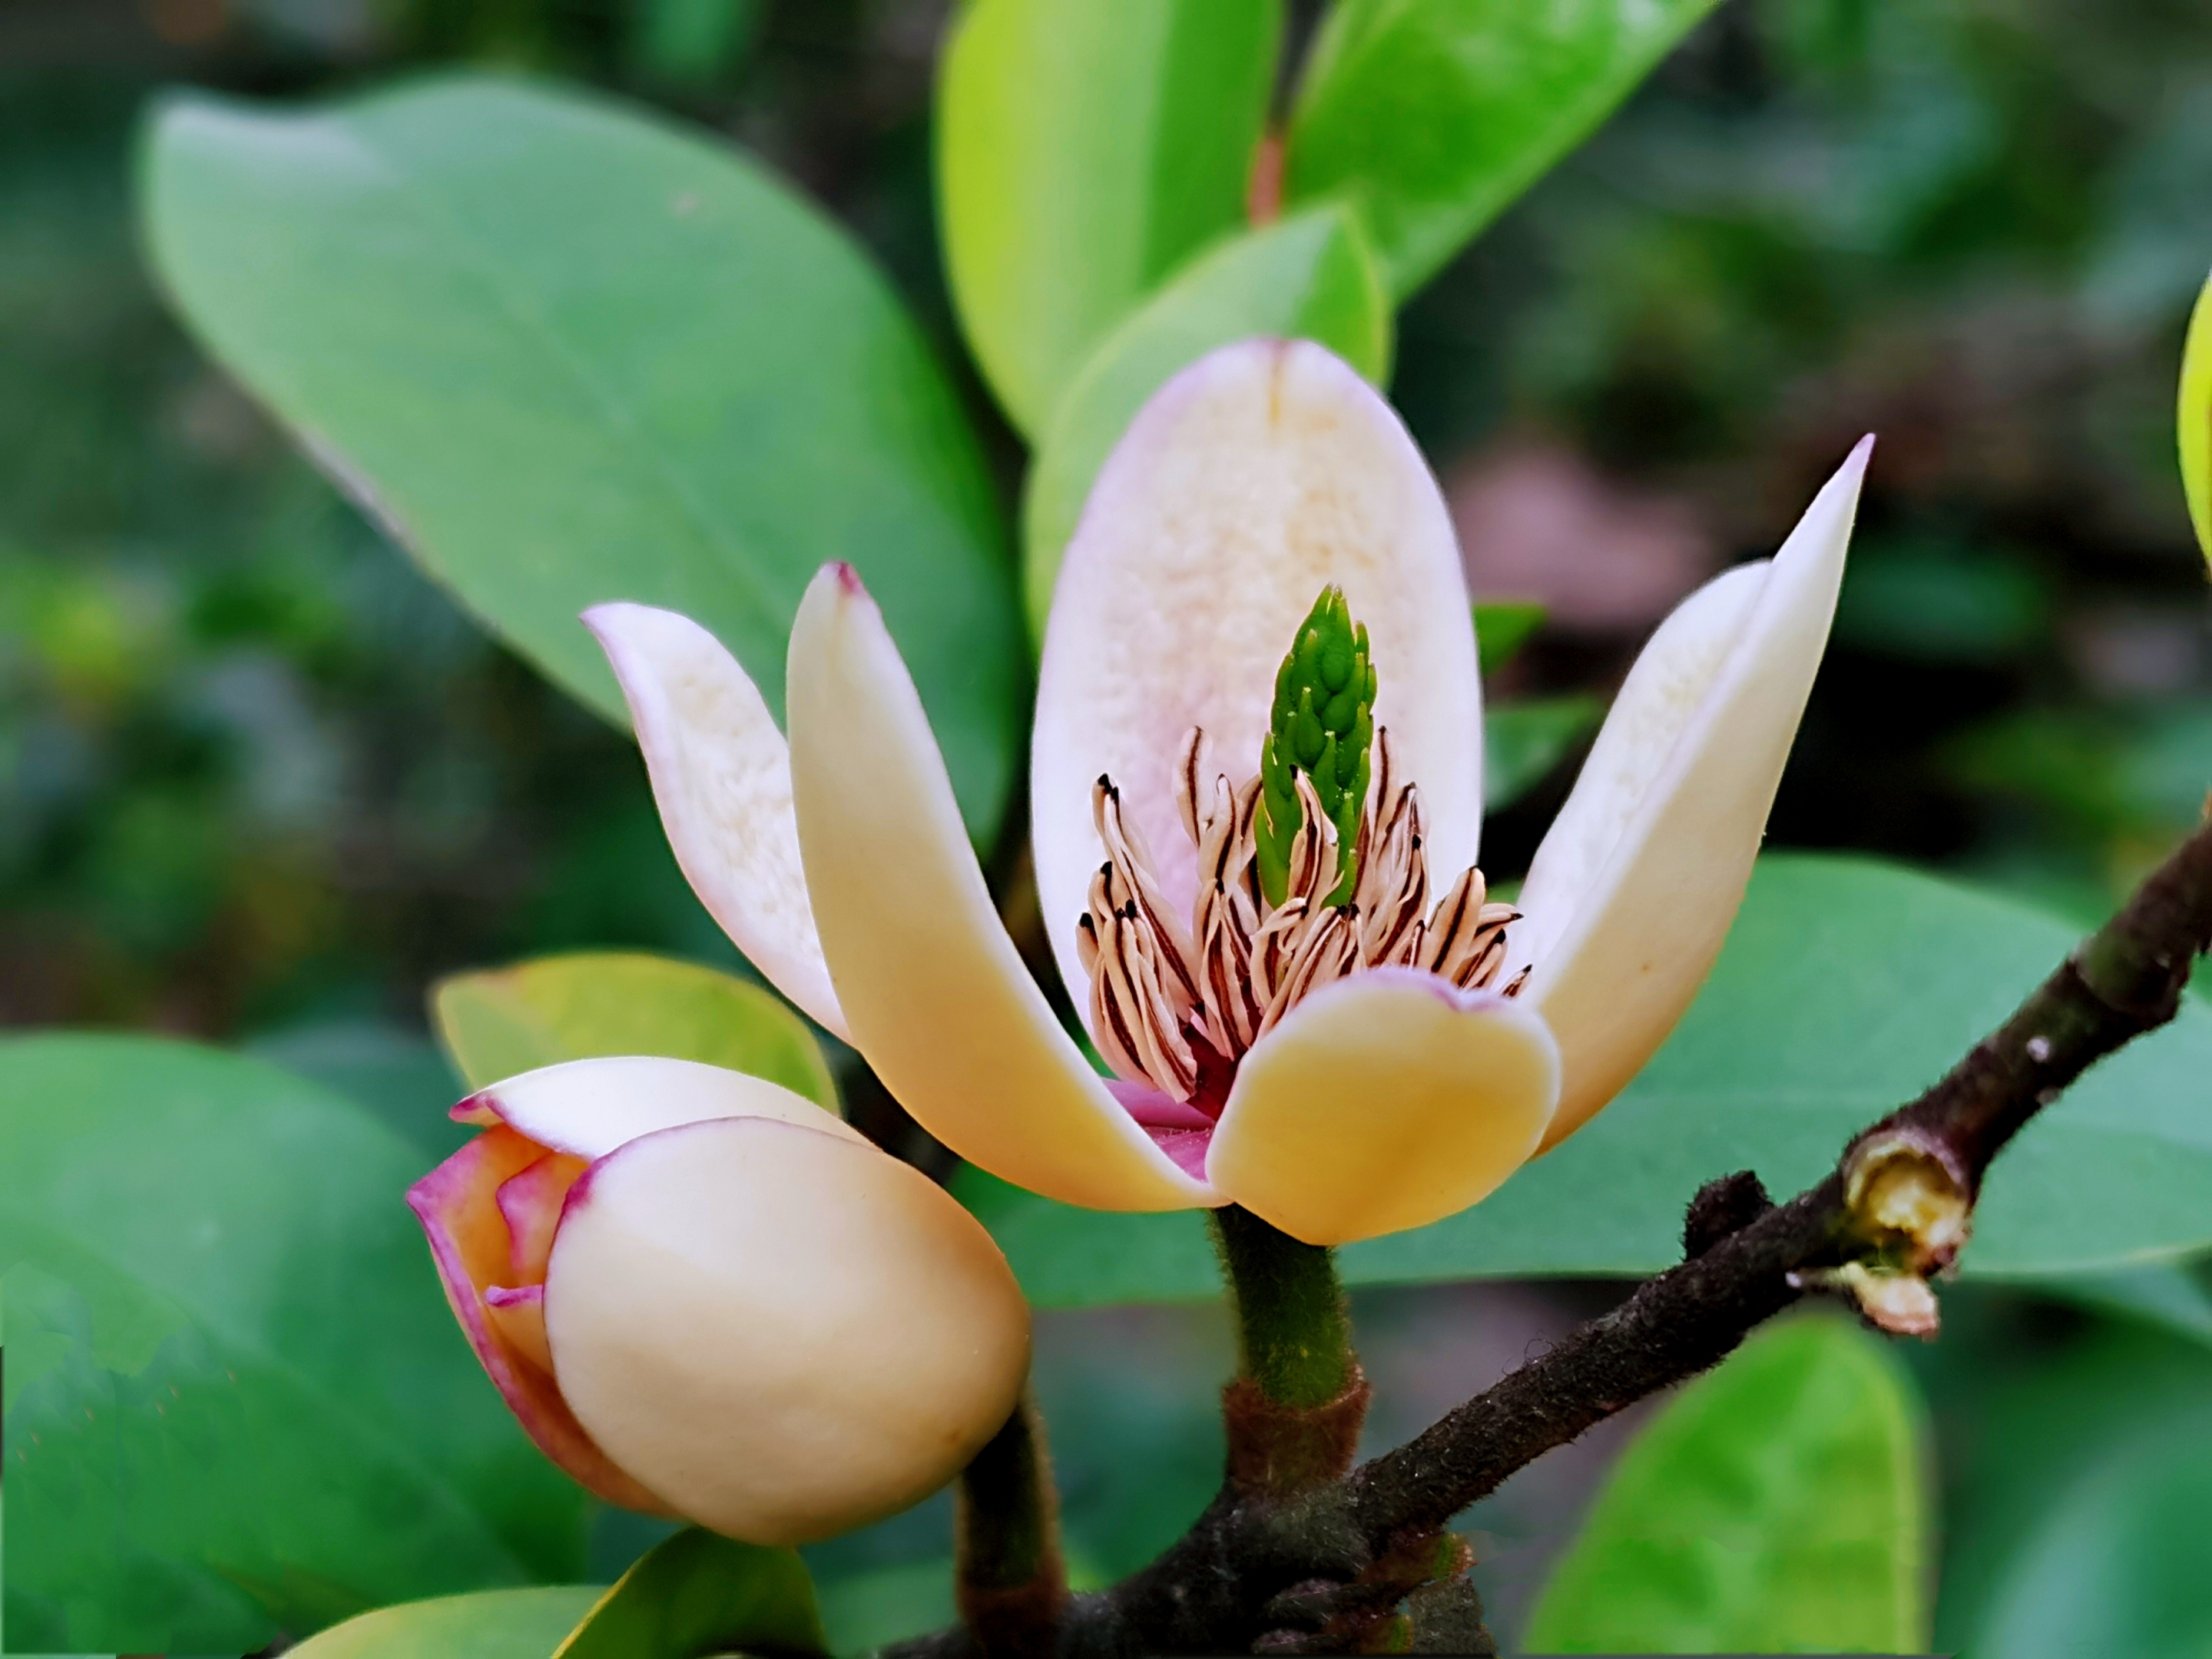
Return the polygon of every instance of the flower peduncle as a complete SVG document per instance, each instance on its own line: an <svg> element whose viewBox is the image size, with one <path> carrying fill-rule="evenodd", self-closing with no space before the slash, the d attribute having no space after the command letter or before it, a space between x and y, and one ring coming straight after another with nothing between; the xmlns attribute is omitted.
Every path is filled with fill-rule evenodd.
<svg viewBox="0 0 2212 1659"><path fill-rule="evenodd" d="M1268 734L1263 740L1255 856L1263 895L1271 906L1283 903L1288 890L1294 840L1306 817L1297 784L1301 776L1310 781L1322 815L1334 827L1339 880L1325 902L1337 906L1350 902L1358 884L1359 831L1370 780L1374 701L1378 684L1364 625L1354 625L1341 587L1323 587L1278 671Z"/></svg>

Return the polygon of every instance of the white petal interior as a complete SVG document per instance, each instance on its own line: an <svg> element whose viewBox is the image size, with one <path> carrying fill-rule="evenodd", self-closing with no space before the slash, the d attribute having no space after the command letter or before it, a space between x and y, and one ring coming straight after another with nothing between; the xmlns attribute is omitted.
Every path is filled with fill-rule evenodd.
<svg viewBox="0 0 2212 1659"><path fill-rule="evenodd" d="M1389 727L1402 775L1419 783L1433 866L1456 870L1474 860L1480 818L1481 696L1468 598L1451 522L1435 479L1394 411L1348 365L1311 343L1255 340L1220 349L1176 376L1143 408L1100 472L1058 577L1041 667L1031 766L1032 826L1040 896L1052 945L1078 1008L1089 1006L1073 928L1103 853L1090 816L1092 781L1109 773L1149 847L1168 902L1187 910L1194 890L1194 853L1177 825L1171 775L1181 736L1194 724L1212 735L1218 766L1237 781L1256 770L1276 671L1321 588L1341 584L1355 619L1368 626L1380 683L1375 718Z"/></svg>
<svg viewBox="0 0 2212 1659"><path fill-rule="evenodd" d="M823 959L798 848L787 744L757 687L731 654L703 628L676 612L632 604L609 604L586 612L585 618L610 660L625 696L667 838L682 870L703 905L762 975L817 1024L843 1038L845 1024Z"/></svg>
<svg viewBox="0 0 2212 1659"><path fill-rule="evenodd" d="M1633 704L1613 716L1532 871L1522 898L1539 952L1523 997L1544 1016L1558 1039L1564 1068L1560 1104L1545 1143L1554 1144L1592 1116L1641 1068L1687 1008L1719 951L1746 887L1777 787L1826 646L1871 439L1826 484L1753 590L1748 579L1725 576L1685 605L1708 612L1679 630L1665 623L1646 653L1662 657ZM1716 591L1735 579L1749 604ZM1685 710L1680 693L1703 681L1703 691ZM1717 666L1706 666L1716 640L1729 635ZM1615 717L1629 736L1608 743ZM1553 836L1562 842L1555 869L1548 858ZM1727 611L1741 605L1741 621L1729 627Z"/></svg>

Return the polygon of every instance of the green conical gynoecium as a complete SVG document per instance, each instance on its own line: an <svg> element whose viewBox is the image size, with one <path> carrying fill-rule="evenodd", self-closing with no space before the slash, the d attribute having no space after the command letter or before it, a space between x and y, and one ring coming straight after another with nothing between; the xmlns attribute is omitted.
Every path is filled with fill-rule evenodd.
<svg viewBox="0 0 2212 1659"><path fill-rule="evenodd" d="M1302 815L1295 779L1304 773L1337 832L1339 881L1326 902L1334 905L1348 902L1356 886L1358 830L1371 776L1372 709L1377 683L1365 628L1353 624L1342 590L1332 585L1321 592L1278 672L1269 730L1262 745L1261 799L1255 819L1255 856L1263 897L1274 906L1286 896L1290 857Z"/></svg>

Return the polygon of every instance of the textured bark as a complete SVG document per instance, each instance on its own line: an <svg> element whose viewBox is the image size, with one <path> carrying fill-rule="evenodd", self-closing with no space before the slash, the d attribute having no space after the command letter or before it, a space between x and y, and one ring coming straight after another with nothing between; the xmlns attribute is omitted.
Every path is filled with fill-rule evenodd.
<svg viewBox="0 0 2212 1659"><path fill-rule="evenodd" d="M1071 1599L1054 1632L1057 1651L1067 1656L1346 1650L1403 1627L1417 1650L1438 1640L1480 1633L1480 1611L1438 1541L1449 1519L1532 1462L1639 1399L1701 1372L1728 1355L1753 1328L1812 1291L1847 1290L1875 1322L1910 1329L1915 1296L1933 1313L1925 1277L1949 1266L1990 1162L2014 1135L2094 1061L2172 1018L2196 958L2212 943L2212 828L2200 828L2018 1008L1927 1092L1856 1137L1826 1179L1777 1206L1747 1173L1721 1177L1690 1201L1685 1230L1686 1261L1400 1447L1326 1484L1287 1498L1230 1483L1187 1534L1150 1565L1108 1590ZM906 1656L975 1652L968 1631L956 1628L892 1650ZM1406 1563L1433 1559L1432 1577L1407 1583Z"/></svg>

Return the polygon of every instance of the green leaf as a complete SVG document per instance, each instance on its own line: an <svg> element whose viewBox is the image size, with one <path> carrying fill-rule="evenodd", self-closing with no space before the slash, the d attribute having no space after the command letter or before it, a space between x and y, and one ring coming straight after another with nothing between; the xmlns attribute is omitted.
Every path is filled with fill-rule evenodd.
<svg viewBox="0 0 2212 1659"><path fill-rule="evenodd" d="M963 325L985 374L1016 427L1032 435L1042 428L1060 392L1096 344L1148 291L1203 245L1243 222L1248 181L1273 85L1281 30L1280 0L975 0L957 20L942 56L937 110L937 173L946 265Z"/></svg>
<svg viewBox="0 0 2212 1659"><path fill-rule="evenodd" d="M1060 560L1100 467L1143 404L1174 374L1215 348L1257 335L1308 338L1326 345L1378 385L1387 377L1391 353L1391 310L1370 251L1352 214L1331 206L1227 240L1183 270L1100 343L1054 406L1026 483L1024 508L1024 586L1032 640L1041 644Z"/></svg>
<svg viewBox="0 0 2212 1659"><path fill-rule="evenodd" d="M289 1651L291 1659L546 1659L602 1593L595 1588L567 1586L461 1595L380 1608L337 1626Z"/></svg>
<svg viewBox="0 0 2212 1659"><path fill-rule="evenodd" d="M630 1568L559 1647L554 1659L695 1659L733 1650L750 1654L819 1654L826 1646L807 1568L795 1551L744 1544L695 1527L681 1531L652 1549Z"/></svg>
<svg viewBox="0 0 2212 1659"><path fill-rule="evenodd" d="M1491 812L1511 805L1547 777L1602 720L1607 707L1601 699L1584 693L1495 703L1485 709L1484 805Z"/></svg>
<svg viewBox="0 0 2212 1659"><path fill-rule="evenodd" d="M615 682L577 614L596 602L629 599L684 611L722 639L780 712L787 630L808 580L824 560L850 560L881 605L929 709L971 833L988 842L1006 802L1018 732L1018 629L991 483L947 380L890 289L846 234L750 159L719 143L592 97L498 79L450 76L299 112L276 113L197 94L167 100L149 130L142 164L146 244L178 307L211 353L290 428L319 463L475 613L566 688L613 720L623 716Z"/></svg>
<svg viewBox="0 0 2212 1659"><path fill-rule="evenodd" d="M0 1041L0 1272L5 1273L9 1539L5 1616L9 1641L28 1650L243 1652L387 1602L470 1588L580 1576L587 1498L529 1444L483 1376L453 1322L401 1193L424 1169L422 1156L362 1109L265 1064L182 1043L124 1036L38 1036Z"/></svg>
<svg viewBox="0 0 2212 1659"><path fill-rule="evenodd" d="M2202 550L2212 561L2212 281L2208 281L2194 307L2188 327L2179 385L2177 426L2179 465L2190 515Z"/></svg>
<svg viewBox="0 0 2212 1659"><path fill-rule="evenodd" d="M1713 3L1715 0L1340 0L1320 33L1304 72L1290 126L1285 160L1285 200L1292 204L1341 194L1360 202L1395 295L1408 295L1573 146L1595 129Z"/></svg>
<svg viewBox="0 0 2212 1659"><path fill-rule="evenodd" d="M2212 1583L2204 1572L2203 1518L2212 1502L2212 1413L2199 1405L2138 1425L2124 1443L2108 1451L2052 1504L2000 1577L1969 1651L2021 1659L2067 1659L2083 1654L2128 1655L2130 1659L2191 1659L2212 1649Z"/></svg>
<svg viewBox="0 0 2212 1659"><path fill-rule="evenodd" d="M1882 1342L1836 1315L1819 1315L1789 1320L1756 1334L1716 1371L1690 1385L1648 1425L1617 1463L1577 1539L1552 1575L1522 1639L1532 1651L1697 1654L1763 1651L1919 1652L1927 1642L1928 1523L1922 1413L1908 1379Z"/></svg>
<svg viewBox="0 0 2212 1659"><path fill-rule="evenodd" d="M1514 659L1540 628L1547 614L1547 607L1539 600L1476 601L1472 609L1478 640L1481 671L1486 676L1498 670Z"/></svg>
<svg viewBox="0 0 2212 1659"><path fill-rule="evenodd" d="M540 957L504 968L454 975L440 982L430 994L434 1022L455 1069L471 1089L560 1061L608 1055L655 1055L711 1063L775 1082L834 1112L840 1109L835 1080L809 1027L766 988L708 967L642 952L580 952Z"/></svg>
<svg viewBox="0 0 2212 1659"><path fill-rule="evenodd" d="M1859 858L1780 854L1762 859L1729 942L1698 1002L1646 1070L1589 1126L1515 1176L1480 1206L1426 1228L1346 1247L1339 1260L1348 1283L1383 1284L1496 1277L1647 1275L1679 1261L1683 1207L1703 1182L1733 1170L1753 1169L1779 1197L1819 1180L1854 1133L1934 1082L2067 955L2077 930L2017 901L1898 866ZM2100 1063L2018 1136L1990 1170L1961 1268L1970 1276L2032 1277L2103 1270L2198 1252L2212 1242L2212 1116L2203 1110L2203 1079L2212 1073L2212 1006L2191 997L2170 1024ZM1033 1303L1041 1308L1210 1295L1217 1285L1200 1224L1191 1215L1124 1216L1076 1212L965 1173L956 1188L992 1229Z"/></svg>

